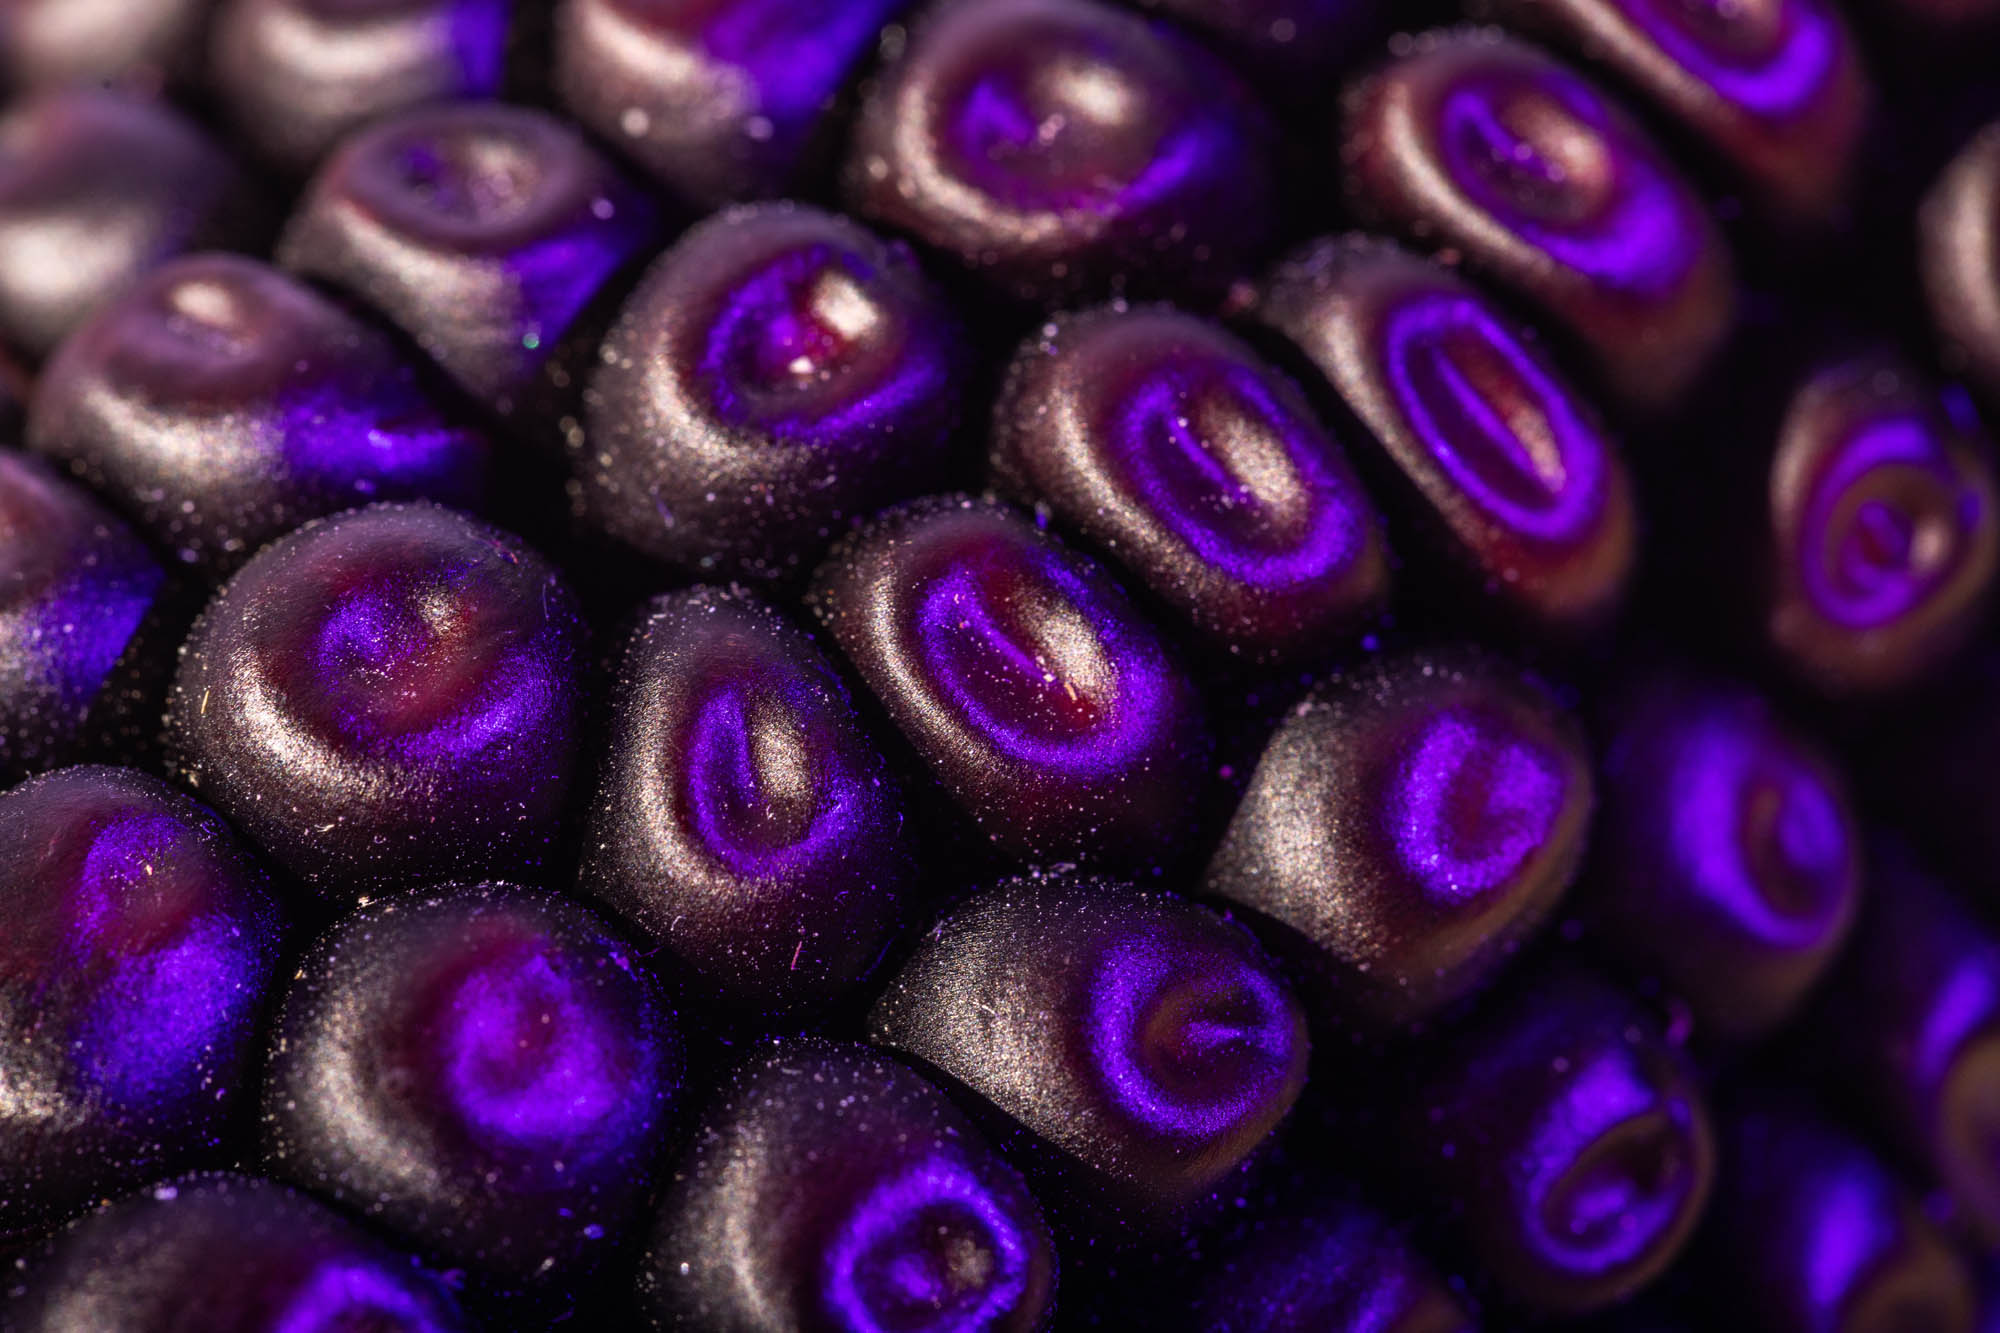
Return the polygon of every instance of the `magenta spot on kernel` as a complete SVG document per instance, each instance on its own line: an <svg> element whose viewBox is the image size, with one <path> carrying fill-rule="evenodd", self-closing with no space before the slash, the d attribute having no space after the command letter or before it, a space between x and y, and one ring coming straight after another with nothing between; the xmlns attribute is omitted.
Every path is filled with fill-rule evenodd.
<svg viewBox="0 0 2000 1333"><path fill-rule="evenodd" d="M622 1020L597 1013L589 980L573 975L580 964L531 941L477 961L436 997L442 1078L455 1108L474 1129L516 1143L541 1143L587 1157L598 1139L615 1149L624 1145L645 1104L629 1097L635 1071L647 1063Z"/></svg>
<svg viewBox="0 0 2000 1333"><path fill-rule="evenodd" d="M700 361L700 373L724 422L768 429L779 442L828 446L846 443L869 428L894 429L903 417L949 391L953 370L952 348L913 340L904 311L887 307L879 288L890 280L861 255L820 242L785 252L755 271L728 294L708 330Z"/></svg>
<svg viewBox="0 0 2000 1333"><path fill-rule="evenodd" d="M1687 885L1724 909L1729 919L1774 944L1810 948L1824 940L1828 914L1838 911L1848 891L1851 840L1839 799L1815 767L1782 739L1733 711L1719 709L1696 718L1680 738L1676 760L1664 775L1641 775L1641 782L1665 776L1670 836L1666 850Z"/></svg>
<svg viewBox="0 0 2000 1333"><path fill-rule="evenodd" d="M1163 362L1115 403L1108 443L1111 463L1128 476L1153 515L1207 563L1241 581L1263 587L1291 587L1341 577L1367 552L1371 518L1356 488L1332 469L1311 425L1298 419L1248 367L1184 356ZM1231 446L1251 432L1228 429L1238 419L1257 423L1279 447L1234 456ZM1207 429L1212 418L1222 429Z"/></svg>
<svg viewBox="0 0 2000 1333"><path fill-rule="evenodd" d="M872 776L845 763L826 763L810 773L772 772L759 758L755 693L775 688L780 706L793 717L812 717L823 706L803 680L796 676L776 684L758 679L731 678L718 683L699 703L688 735L683 790L700 843L735 874L752 878L790 878L832 860L870 834Z"/></svg>
<svg viewBox="0 0 2000 1333"><path fill-rule="evenodd" d="M1467 501L1515 533L1545 542L1579 542L1592 536L1605 511L1611 469L1603 436L1581 415L1566 389L1519 340L1518 334L1472 299L1454 294L1422 293L1396 306L1384 323L1382 357L1393 392L1420 439Z"/></svg>
<svg viewBox="0 0 2000 1333"><path fill-rule="evenodd" d="M1453 707L1427 717L1404 748L1384 797L1389 833L1404 869L1433 895L1455 900L1504 889L1547 843L1569 799L1561 756L1521 735L1498 716L1475 708Z"/></svg>
<svg viewBox="0 0 2000 1333"><path fill-rule="evenodd" d="M915 632L921 658L937 688L976 732L1009 757L1077 777L1115 774L1145 757L1167 720L1175 690L1171 669L1155 644L1127 631L1127 617L1111 606L1058 553L988 545L965 553L922 588L916 609Z"/></svg>
<svg viewBox="0 0 2000 1333"><path fill-rule="evenodd" d="M1031 1243L1009 1203L998 1200L976 1174L951 1157L936 1153L875 1186L857 1202L825 1249L822 1286L828 1304L854 1333L973 1333L1012 1313L1026 1291L1032 1264Z"/></svg>
<svg viewBox="0 0 2000 1333"><path fill-rule="evenodd" d="M1628 292L1656 296L1672 292L1695 266L1705 241L1686 190L1644 147L1618 133L1601 98L1582 81L1566 77L1536 78L1509 71L1467 78L1447 92L1439 111L1440 142L1446 166L1458 186L1507 226L1567 267Z"/></svg>
<svg viewBox="0 0 2000 1333"><path fill-rule="evenodd" d="M1299 1054L1291 1000L1273 975L1234 956L1193 951L1163 932L1115 942L1099 958L1089 985L1093 994L1085 1031L1097 1070L1118 1107L1153 1130L1196 1138L1223 1136L1287 1103Z"/></svg>
<svg viewBox="0 0 2000 1333"><path fill-rule="evenodd" d="M1561 1094L1530 1133L1524 1162L1528 1242L1549 1262L1571 1273L1611 1272L1643 1260L1666 1234L1680 1225L1698 1178L1692 1155L1676 1148L1677 1141L1692 1139L1696 1112L1686 1101L1664 1090L1656 1074L1645 1067L1632 1044L1612 1043L1600 1047L1583 1068L1566 1070Z"/></svg>
<svg viewBox="0 0 2000 1333"><path fill-rule="evenodd" d="M1820 613L1848 629L1884 626L1915 611L1949 582L1972 542L1967 538L1994 520L1978 490L1965 484L1931 424L1915 414L1874 417L1856 424L1834 449L1828 451L1811 486L1799 530L1801 579Z"/></svg>
<svg viewBox="0 0 2000 1333"><path fill-rule="evenodd" d="M1807 110L1837 72L1840 61L1841 36L1837 18L1817 0L1628 0L1621 7L1667 54L1724 99L1762 118L1781 119Z"/></svg>

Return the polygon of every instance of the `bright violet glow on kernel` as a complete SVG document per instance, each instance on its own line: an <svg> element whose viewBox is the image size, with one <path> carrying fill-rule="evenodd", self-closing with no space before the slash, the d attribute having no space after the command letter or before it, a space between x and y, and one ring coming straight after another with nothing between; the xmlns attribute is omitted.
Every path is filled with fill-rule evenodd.
<svg viewBox="0 0 2000 1333"><path fill-rule="evenodd" d="M1518 732L1507 719L1467 708L1450 708L1423 720L1395 770L1384 799L1387 821L1402 866L1432 894L1451 899L1490 893L1514 880L1525 864L1545 846L1568 799L1563 758Z"/></svg>
<svg viewBox="0 0 2000 1333"><path fill-rule="evenodd" d="M1554 543L1586 541L1605 520L1611 484L1607 442L1541 360L1522 345L1513 329L1476 300L1429 294L1400 305L1386 320L1380 355L1400 408L1455 490L1494 522L1532 539Z"/></svg>
<svg viewBox="0 0 2000 1333"><path fill-rule="evenodd" d="M379 1324L398 1333L444 1333L448 1326L438 1320L435 1300L419 1289L414 1289L408 1277L385 1270L382 1264L335 1258L313 1267L281 1309L274 1312L271 1333L339 1333L352 1328L368 1328Z"/></svg>
<svg viewBox="0 0 2000 1333"><path fill-rule="evenodd" d="M1780 119L1801 114L1823 94L1843 58L1844 37L1837 15L1819 0L1695 0L1625 0L1622 7L1642 29L1680 64L1729 101L1761 117Z"/></svg>
<svg viewBox="0 0 2000 1333"><path fill-rule="evenodd" d="M1292 1001L1274 977L1258 969L1173 949L1167 941L1141 938L1113 942L1100 957L1092 978L1093 1000L1086 1030L1094 1063L1123 1112L1159 1131L1198 1138L1227 1133L1246 1120L1261 1117L1272 1100L1282 1097L1299 1045Z"/></svg>
<svg viewBox="0 0 2000 1333"><path fill-rule="evenodd" d="M1028 1285L1030 1264L1029 1243L1020 1220L960 1161L938 1154L878 1183L853 1206L824 1257L826 1302L855 1333L903 1333L911 1329L941 1332L983 1330L1016 1309Z"/></svg>

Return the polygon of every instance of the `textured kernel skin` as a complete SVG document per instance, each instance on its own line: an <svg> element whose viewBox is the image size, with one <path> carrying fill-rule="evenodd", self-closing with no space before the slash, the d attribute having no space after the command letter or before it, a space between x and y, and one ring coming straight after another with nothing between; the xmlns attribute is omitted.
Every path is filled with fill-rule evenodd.
<svg viewBox="0 0 2000 1333"><path fill-rule="evenodd" d="M467 508L477 508L486 493L489 448L481 435L449 421L386 336L295 279L250 258L213 254L170 260L92 316L50 360L36 386L27 423L27 446L61 463L132 518L158 546L213 579L231 573L267 542L308 520L376 500L430 499Z"/></svg>
<svg viewBox="0 0 2000 1333"><path fill-rule="evenodd" d="M640 1295L655 1328L721 1333L892 1327L912 1333L1026 1333L1045 1326L1053 1308L1056 1258L1041 1212L1022 1181L940 1091L906 1068L863 1046L797 1039L762 1047L739 1068L703 1118L691 1147L679 1160L641 1264Z"/></svg>
<svg viewBox="0 0 2000 1333"><path fill-rule="evenodd" d="M348 134L373 121L423 104L496 97L501 92L512 23L509 0L394 0L356 5L339 0L222 0L216 11L209 48L213 84L235 128L266 160L286 171L304 175Z"/></svg>
<svg viewBox="0 0 2000 1333"><path fill-rule="evenodd" d="M1616 1305L1667 1271L1693 1234L1717 1176L1714 1131L1694 1070L1681 1051L1667 1043L1636 1005L1599 979L1557 967L1483 1009L1470 1026L1447 1041L1403 1123L1420 1178L1449 1209L1483 1269L1514 1307L1542 1314L1582 1314Z"/></svg>
<svg viewBox="0 0 2000 1333"><path fill-rule="evenodd" d="M1096 565L1065 549L1018 512L994 502L947 496L915 501L890 511L837 547L814 577L809 600L825 628L934 775L1000 850L1035 864L1084 859L1121 863L1164 859L1186 839L1210 747L1199 696L1167 645Z"/></svg>
<svg viewBox="0 0 2000 1333"><path fill-rule="evenodd" d="M1584 911L1615 954L1662 978L1708 1032L1733 1041L1766 1036L1792 1017L1848 941L1863 890L1861 833L1841 771L1819 746L1787 724L1768 700L1739 685L1675 674L1653 678L1629 690L1617 706L1599 771L1604 808L1594 846Z"/></svg>
<svg viewBox="0 0 2000 1333"><path fill-rule="evenodd" d="M308 952L277 1016L264 1093L263 1153L271 1173L364 1212L379 1225L449 1266L466 1265L506 1285L545 1287L574 1281L598 1265L641 1209L682 1091L683 1045L678 1024L639 957L586 908L546 891L496 883L395 895L372 902L337 922Z"/></svg>
<svg viewBox="0 0 2000 1333"><path fill-rule="evenodd" d="M564 105L577 120L620 149L673 195L703 209L793 193L819 173L818 160L846 128L834 108L846 86L872 59L880 30L911 6L910 0L708 0L704 3L663 6L643 0L561 0L556 8L553 83Z"/></svg>
<svg viewBox="0 0 2000 1333"><path fill-rule="evenodd" d="M13 102L0 119L0 339L31 361L45 357L96 308L125 289L151 268L177 254L208 248L247 248L263 236L262 210L235 164L177 111L134 95L65 88ZM49 263L50 246L62 246L66 263Z"/></svg>
<svg viewBox="0 0 2000 1333"><path fill-rule="evenodd" d="M137 537L81 488L57 476L39 460L10 451L0 452L0 785L84 756L115 741L129 711L136 678L141 675L144 632L166 581L162 570Z"/></svg>
<svg viewBox="0 0 2000 1333"><path fill-rule="evenodd" d="M1974 1333L1974 1284L1959 1253L1924 1213L1919 1199L1870 1149L1797 1097L1759 1091L1728 1106L1722 1125L1723 1162L1703 1252L1714 1272L1709 1285L1718 1308L1771 1329L1837 1329L1847 1333L1887 1333L1913 1328L1935 1333Z"/></svg>
<svg viewBox="0 0 2000 1333"><path fill-rule="evenodd" d="M842 683L811 638L747 592L698 588L653 599L626 641L611 698L610 738L585 837L581 886L643 929L733 1012L764 1012L825 1003L852 989L877 963L904 917L917 878L901 789L859 719Z"/></svg>
<svg viewBox="0 0 2000 1333"><path fill-rule="evenodd" d="M215 1159L227 1148L247 1083L253 1098L260 1020L278 963L283 921L264 873L215 814L140 771L92 766L44 773L0 795L0 907L9 925L0 942L0 1085L8 1089L7 1109L0 1117L0 1235L46 1224L174 1170Z"/></svg>
<svg viewBox="0 0 2000 1333"><path fill-rule="evenodd" d="M1638 524L1630 470L1594 405L1560 369L1535 333L1454 272L1377 238L1349 235L1312 242L1282 261L1262 286L1255 314L1296 346L1373 438L1356 439L1357 458L1373 448L1389 464L1383 498L1398 501L1413 537L1404 554L1423 554L1470 597L1491 606L1495 619L1552 640L1580 640L1605 629L1624 602L1636 562Z"/></svg>
<svg viewBox="0 0 2000 1333"><path fill-rule="evenodd" d="M1474 9L1565 49L1654 106L1725 163L1777 224L1804 231L1840 222L1849 204L1861 149L1874 110L1875 94L1856 41L1839 7L1830 0L1760 0L1744 5L1697 8L1652 0L1485 0Z"/></svg>
<svg viewBox="0 0 2000 1333"><path fill-rule="evenodd" d="M1353 87L1346 99L1342 154L1349 197L1362 219L1456 253L1567 332L1615 390L1636 406L1658 408L1674 404L1701 374L1734 323L1736 299L1732 259L1708 209L1637 124L1588 80L1531 45L1490 32L1463 30L1424 35L1409 52Z"/></svg>
<svg viewBox="0 0 2000 1333"><path fill-rule="evenodd" d="M1253 912L1270 928L1273 944L1305 968L1326 1016L1370 1026L1398 1026L1430 1017L1488 982L1553 910L1579 869L1595 798L1589 756L1579 727L1538 682L1483 656L1460 653L1378 659L1330 679L1284 720L1260 759L1205 877L1207 890Z"/></svg>
<svg viewBox="0 0 2000 1333"><path fill-rule="evenodd" d="M1309 1051L1303 1011L1278 972L1243 929L1194 903L1109 880L1056 876L1010 880L959 904L926 936L869 1016L871 1039L944 1073L1019 1126L1045 1154L1040 1178L1086 1213L1133 1231L1169 1226L1220 1188L1286 1115L1304 1085Z"/></svg>
<svg viewBox="0 0 2000 1333"><path fill-rule="evenodd" d="M843 530L892 503L937 487L946 477L972 359L961 324L902 243L885 242L851 220L802 205L774 203L727 210L692 229L651 267L619 315L588 382L584 433L570 453L585 521L645 554L701 576L766 582L800 577Z"/></svg>
<svg viewBox="0 0 2000 1333"><path fill-rule="evenodd" d="M660 227L657 207L571 126L544 112L495 102L468 102L407 110L346 138L313 175L279 242L280 265L349 294L396 325L470 397L502 420L532 421L559 397L567 372L557 352L607 284L649 250Z"/></svg>
<svg viewBox="0 0 2000 1333"><path fill-rule="evenodd" d="M1933 323L1953 369L1976 384L1988 402L2000 407L2000 123L1985 128L1951 161L1922 203L1918 228L1920 269Z"/></svg>
<svg viewBox="0 0 2000 1333"><path fill-rule="evenodd" d="M470 1328L443 1280L338 1213L288 1188L248 1176L218 1173L179 1177L107 1206L55 1237L44 1254L31 1262L0 1311L10 1333L104 1333L108 1330L164 1330L198 1327L205 1333L268 1333L274 1329L360 1329L376 1333L469 1333Z"/></svg>
<svg viewBox="0 0 2000 1333"><path fill-rule="evenodd" d="M327 899L348 902L386 889L486 874L521 873L546 861L577 757L584 633L574 597L556 569L514 537L462 514L430 505L379 505L311 522L254 557L211 601L186 643L168 706L167 733L181 779L252 837L275 861Z"/></svg>
<svg viewBox="0 0 2000 1333"><path fill-rule="evenodd" d="M908 232L1019 301L1052 306L1117 293L1214 301L1260 257L1275 227L1270 207L1277 180L1271 119L1222 63L1169 28L1094 0L946 0L914 22L906 48L865 94L845 167L846 196L858 215Z"/></svg>
<svg viewBox="0 0 2000 1333"><path fill-rule="evenodd" d="M1390 561L1379 518L1341 451L1293 383L1218 324L1162 306L1104 309L1057 317L1016 353L995 410L991 456L995 474L1010 493L1047 509L1219 645L1261 662L1323 656L1333 640L1357 627L1387 599Z"/></svg>

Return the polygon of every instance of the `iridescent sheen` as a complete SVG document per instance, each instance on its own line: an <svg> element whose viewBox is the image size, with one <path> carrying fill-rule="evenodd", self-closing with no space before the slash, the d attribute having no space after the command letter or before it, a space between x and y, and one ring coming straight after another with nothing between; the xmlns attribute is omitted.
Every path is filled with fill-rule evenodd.
<svg viewBox="0 0 2000 1333"><path fill-rule="evenodd" d="M353 899L388 887L534 867L546 857L578 749L583 630L572 594L553 567L513 537L458 513L428 505L379 505L311 523L259 553L213 600L186 645L169 705L168 728L184 778L292 872L327 896Z"/></svg>
<svg viewBox="0 0 2000 1333"><path fill-rule="evenodd" d="M342 919L316 943L300 967L278 1018L264 1098L264 1155L273 1172L352 1204L429 1253L517 1284L563 1282L593 1267L643 1203L681 1090L682 1046L677 1023L639 959L588 910L544 891L492 884L381 898Z"/></svg>
<svg viewBox="0 0 2000 1333"><path fill-rule="evenodd" d="M1009 1115L1052 1152L1054 1183L1085 1209L1117 1213L1120 1225L1139 1225L1180 1215L1223 1183L1289 1111L1305 1081L1308 1051L1303 1012L1283 980L1245 932L1201 906L1112 881L1058 876L1011 880L959 904L927 934L869 1018L874 1040L925 1061Z"/></svg>
<svg viewBox="0 0 2000 1333"><path fill-rule="evenodd" d="M1945 661L1982 620L2000 562L2000 493L1990 445L1968 410L1958 411L1920 372L1892 357L1880 354L1837 363L1805 379L1790 401L1770 465L1768 488L1770 567L1764 626L1771 645L1791 669L1824 692L1839 694L1886 690L1909 684Z"/></svg>
<svg viewBox="0 0 2000 1333"><path fill-rule="evenodd" d="M563 0L556 9L553 82L566 108L582 123L621 149L676 196L703 208L787 193L815 169L814 158L836 127L833 103L868 60L881 29L909 6L909 0L701 0L665 6L653 0Z"/></svg>
<svg viewBox="0 0 2000 1333"><path fill-rule="evenodd" d="M305 173L345 136L367 123L427 103L494 97L500 95L514 5L502 0L223 0L212 22L210 81L234 127L264 158L289 171Z"/></svg>
<svg viewBox="0 0 2000 1333"><path fill-rule="evenodd" d="M1837 7L1827 0L1487 0L1484 8L1528 31L1556 40L1651 100L1725 159L1781 223L1820 226L1836 220L1845 204L1874 98L1853 37Z"/></svg>
<svg viewBox="0 0 2000 1333"><path fill-rule="evenodd" d="M532 411L560 387L556 352L585 309L613 277L647 252L658 229L657 208L574 129L544 112L488 101L411 109L348 136L313 177L281 240L277 257L289 269L339 288L377 310L404 331L466 392L501 418Z"/></svg>
<svg viewBox="0 0 2000 1333"><path fill-rule="evenodd" d="M84 767L43 774L0 796L0 910L8 924L0 936L0 1233L53 1221L93 1201L203 1159L230 1129L241 1084L251 1075L265 999L277 964L282 922L264 878L217 816L151 777L129 769Z"/></svg>
<svg viewBox="0 0 2000 1333"><path fill-rule="evenodd" d="M1352 237L1316 242L1281 265L1264 287L1258 315L1298 345L1386 452L1420 511L1417 527L1448 565L1468 573L1509 615L1563 635L1597 627L1622 600L1635 558L1636 524L1631 482L1625 464L1593 411L1536 345L1534 336L1455 275L1384 242Z"/></svg>
<svg viewBox="0 0 2000 1333"><path fill-rule="evenodd" d="M1898 855L1877 856L1855 936L1868 946L1847 951L1803 1028L1837 1074L1837 1089L1861 1110L1870 1126L1909 1160L1923 1163L1954 1201L1966 1222L1988 1245L2000 1240L2000 1164L1992 1148L2000 1139L2000 939L1942 887L1915 871Z"/></svg>
<svg viewBox="0 0 2000 1333"><path fill-rule="evenodd" d="M1326 652L1328 641L1378 607L1388 589L1388 559L1379 519L1340 451L1293 383L1218 325L1165 307L1108 308L1056 319L1016 355L996 410L991 459L1005 485L1082 533L1213 638L1260 661Z"/></svg>
<svg viewBox="0 0 2000 1333"><path fill-rule="evenodd" d="M1350 1202L1330 1200L1300 1210L1282 1209L1254 1221L1245 1236L1206 1252L1193 1304L1198 1327L1208 1333L1472 1333L1478 1326L1430 1263L1413 1249L1399 1230L1366 1208Z"/></svg>
<svg viewBox="0 0 2000 1333"><path fill-rule="evenodd" d="M125 668L137 634L163 588L165 574L134 535L79 488L55 476L39 462L11 452L0 452L0 784L61 763L108 736L120 719Z"/></svg>
<svg viewBox="0 0 2000 1333"><path fill-rule="evenodd" d="M1646 406L1673 402L1699 374L1733 323L1735 299L1731 260L1707 208L1648 137L1588 81L1529 45L1489 33L1455 31L1428 35L1356 89L1347 104L1344 150L1350 194L1363 213L1428 243L1451 248L1563 325L1619 392Z"/></svg>
<svg viewBox="0 0 2000 1333"><path fill-rule="evenodd" d="M815 577L811 601L831 635L941 782L996 844L1022 858L1053 861L1088 857L1129 861L1167 855L1184 836L1209 749L1199 697L1161 639L1096 565L1068 552L1019 513L990 502L943 496L894 509L836 549Z"/></svg>
<svg viewBox="0 0 2000 1333"><path fill-rule="evenodd" d="M168 257L194 249L247 247L262 236L262 213L239 170L194 124L155 100L73 88L38 94L11 103L0 120L0 338L30 359L45 356L95 309Z"/></svg>
<svg viewBox="0 0 2000 1333"><path fill-rule="evenodd" d="M1115 290L1213 298L1260 256L1273 229L1274 138L1270 119L1224 66L1165 27L1090 0L952 0L933 9L910 35L907 47L865 97L846 168L847 193L859 213L916 235L1020 300L1054 304Z"/></svg>
<svg viewBox="0 0 2000 1333"><path fill-rule="evenodd" d="M903 245L886 243L843 217L783 202L731 209L694 228L651 268L623 310L590 377L583 433L570 454L587 519L644 553L703 573L766 580L799 574L850 523L943 481L972 361L963 328Z"/></svg>
<svg viewBox="0 0 2000 1333"><path fill-rule="evenodd" d="M1675 679L1652 681L1624 702L1602 766L1605 810L1588 905L1602 937L1619 955L1664 978L1704 1027L1727 1038L1758 1038L1785 1021L1835 958L1848 936L1861 895L1860 838L1841 774L1818 748L1786 727L1762 699L1742 688Z"/></svg>
<svg viewBox="0 0 2000 1333"><path fill-rule="evenodd" d="M1723 1160L1711 1222L1712 1242L1704 1246L1716 1299L1747 1326L1775 1329L1822 1329L1874 1333L1921 1329L1928 1333L1973 1333L1975 1296L1971 1278L1955 1249L1922 1212L1919 1201L1870 1150L1797 1099L1761 1094L1730 1110L1723 1121Z"/></svg>
<svg viewBox="0 0 2000 1333"><path fill-rule="evenodd" d="M1478 1261L1512 1303L1534 1312L1575 1315L1607 1307L1628 1297L1667 1269L1695 1229L1716 1174L1711 1124L1693 1070L1632 1002L1601 982L1557 968L1480 1014L1472 1026L1451 1039L1403 1122L1426 1181L1436 1193L1416 1196L1457 1216Z"/></svg>
<svg viewBox="0 0 2000 1333"><path fill-rule="evenodd" d="M112 83L139 91L155 92L171 77L183 76L199 65L200 40L210 0L11 0L0 6L0 71L10 91L48 89L91 83Z"/></svg>
<svg viewBox="0 0 2000 1333"><path fill-rule="evenodd" d="M941 1093L909 1070L864 1047L805 1039L770 1045L738 1070L678 1165L642 1267L641 1296L656 1329L826 1328L861 1333L1025 1333L1043 1326L1052 1307L1055 1257L1040 1211L1024 1185Z"/></svg>
<svg viewBox="0 0 2000 1333"><path fill-rule="evenodd" d="M469 1327L443 1281L342 1216L280 1185L239 1175L205 1174L171 1180L109 1205L57 1236L11 1285L11 1298L0 1310L11 1333L70 1333L198 1328L204 1333L323 1333L365 1329L372 1333L464 1333Z"/></svg>
<svg viewBox="0 0 2000 1333"><path fill-rule="evenodd" d="M158 544L212 575L228 573L265 543L307 520L373 500L428 498L471 507L484 494L489 453L484 439L445 420L388 339L298 281L249 258L209 254L169 261L93 316L51 359L36 387L26 432L29 447L68 463L72 471L134 518Z"/></svg>
<svg viewBox="0 0 2000 1333"><path fill-rule="evenodd" d="M581 886L639 924L694 976L725 998L731 1011L761 1011L827 1001L864 977L888 945L917 879L901 792L829 663L805 634L750 595L701 588L652 600L626 642L611 702L609 747L584 842Z"/></svg>
<svg viewBox="0 0 2000 1333"><path fill-rule="evenodd" d="M1970 378L1994 407L2000 410L2000 122L1983 129L1951 162L1924 199L1917 233L1923 281L1933 322L1946 347L1952 368Z"/></svg>
<svg viewBox="0 0 2000 1333"><path fill-rule="evenodd" d="M1387 1025L1424 1019L1485 983L1541 924L1576 874L1594 801L1586 744L1573 722L1539 684L1480 656L1448 655L1381 659L1332 678L1287 717L1270 741L1207 873L1207 888L1258 914L1282 951L1296 955L1324 992L1318 997L1332 1015Z"/></svg>

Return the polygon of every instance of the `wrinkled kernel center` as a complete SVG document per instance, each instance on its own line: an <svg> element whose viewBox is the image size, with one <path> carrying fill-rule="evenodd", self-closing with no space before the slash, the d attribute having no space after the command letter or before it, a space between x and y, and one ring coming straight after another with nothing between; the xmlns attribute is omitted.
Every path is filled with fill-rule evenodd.
<svg viewBox="0 0 2000 1333"><path fill-rule="evenodd" d="M525 145L496 134L468 132L441 136L434 140L406 145L398 158L399 180L404 190L432 213L463 224L489 225L512 219L529 208L540 179L534 158Z"/></svg>
<svg viewBox="0 0 2000 1333"><path fill-rule="evenodd" d="M1612 148L1600 130L1551 93L1530 85L1512 85L1468 92L1452 99L1452 113L1447 119L1453 156L1486 194L1543 223L1564 226L1582 225L1601 215L1614 200L1619 176Z"/></svg>
<svg viewBox="0 0 2000 1333"><path fill-rule="evenodd" d="M939 1316L982 1301L1001 1270L1001 1257L992 1235L979 1217L968 1208L946 1201L919 1210L860 1257L855 1286L883 1330L923 1330L933 1327Z"/></svg>

